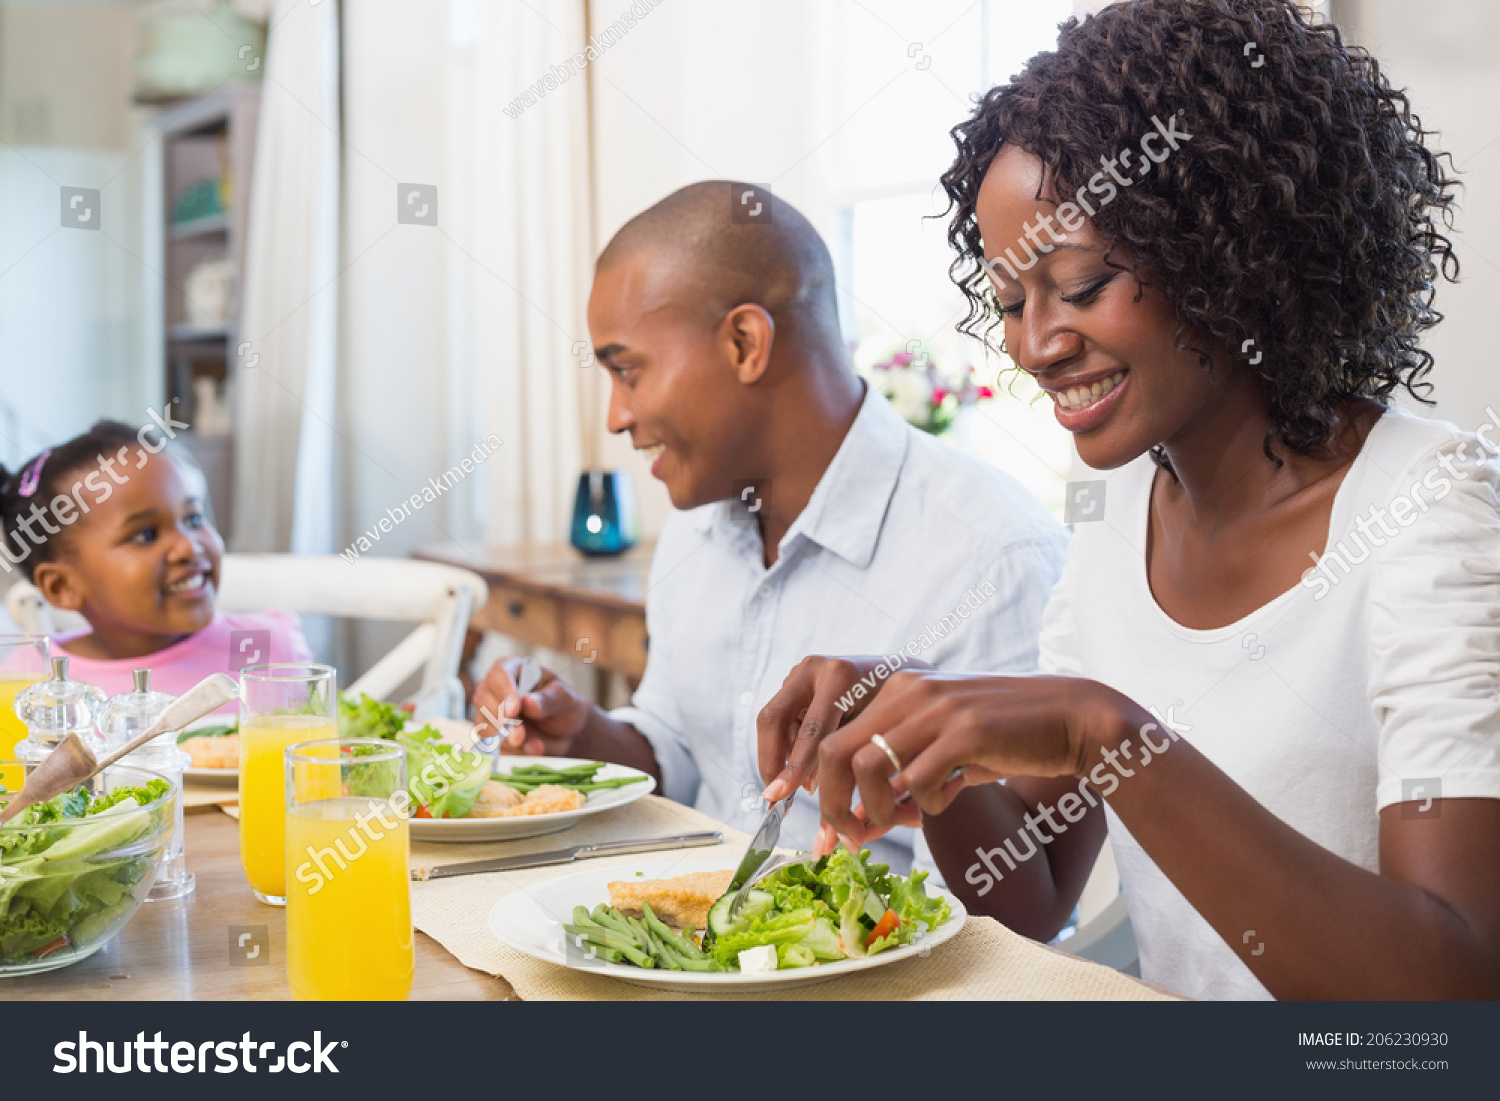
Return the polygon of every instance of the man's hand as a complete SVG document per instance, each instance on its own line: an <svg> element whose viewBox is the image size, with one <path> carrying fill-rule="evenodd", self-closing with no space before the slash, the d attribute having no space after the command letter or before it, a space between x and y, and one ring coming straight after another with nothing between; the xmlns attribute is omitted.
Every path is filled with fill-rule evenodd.
<svg viewBox="0 0 1500 1101"><path fill-rule="evenodd" d="M808 656L793 668L778 691L756 718L761 779L768 781L763 797L770 802L780 801L801 785L811 792L816 789L818 750L824 738L860 713L875 698L890 671L884 656L854 656L844 657ZM909 660L902 669L932 670L926 662ZM853 689L863 680L867 691L860 699L853 698Z"/></svg>
<svg viewBox="0 0 1500 1101"><path fill-rule="evenodd" d="M549 670L544 670L536 689L522 698L518 696L515 681L522 663L520 658L506 658L495 663L475 690L476 722L473 735L476 739L489 736L511 719L520 718L521 722L511 729L501 746L501 753L532 755L569 756L574 740L584 729L594 708L592 703Z"/></svg>

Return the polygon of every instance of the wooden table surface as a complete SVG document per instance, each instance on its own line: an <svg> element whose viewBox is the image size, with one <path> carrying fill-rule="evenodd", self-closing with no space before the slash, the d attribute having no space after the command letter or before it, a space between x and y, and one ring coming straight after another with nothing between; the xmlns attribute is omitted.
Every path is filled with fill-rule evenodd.
<svg viewBox="0 0 1500 1101"><path fill-rule="evenodd" d="M237 821L214 808L202 808L185 816L187 866L196 874L196 892L190 899L146 903L111 943L84 961L55 971L0 980L0 1000L274 1000L291 998L285 970L285 910L260 903L253 896L240 868ZM413 1000L503 1000L511 995L506 981L466 968L428 936L416 931ZM243 929L252 929L267 945L255 960L244 960L235 940Z"/></svg>

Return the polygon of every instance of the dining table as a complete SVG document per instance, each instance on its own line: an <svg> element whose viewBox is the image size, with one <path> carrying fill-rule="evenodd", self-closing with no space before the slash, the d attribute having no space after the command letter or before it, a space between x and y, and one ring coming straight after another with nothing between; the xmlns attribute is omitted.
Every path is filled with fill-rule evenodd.
<svg viewBox="0 0 1500 1101"><path fill-rule="evenodd" d="M291 998L285 963L286 909L261 903L252 894L240 864L238 822L211 802L188 808L184 818L185 851L195 878L195 892L186 898L146 903L110 943L85 960L52 971L0 979L0 1000L44 1000L77 1001L105 999L182 1001L283 1000ZM411 999L448 1001L507 1000L513 993L507 981L466 967L430 937L415 933L415 973Z"/></svg>
<svg viewBox="0 0 1500 1101"><path fill-rule="evenodd" d="M415 967L410 999L426 1001L519 1000L653 1000L689 998L824 1000L1156 1000L1176 997L1168 991L1014 933L989 917L971 913L953 940L887 967L850 974L809 975L795 986L734 992L685 993L631 984L619 976L560 966L510 948L492 926L493 915L509 895L536 892L551 880L589 866L630 878L643 863L711 861L728 868L737 864L749 837L695 809L652 794L584 818L563 832L514 840L440 844L413 838L408 860L415 873L442 864L545 851L603 841L670 837L694 831L717 831L723 839L711 847L603 857L580 864L545 866L411 882ZM184 899L145 903L111 942L85 960L47 972L0 979L0 1000L57 1000L267 1001L288 999L285 910L256 901L241 869L235 789L188 783L183 827L187 865L196 877L195 892Z"/></svg>

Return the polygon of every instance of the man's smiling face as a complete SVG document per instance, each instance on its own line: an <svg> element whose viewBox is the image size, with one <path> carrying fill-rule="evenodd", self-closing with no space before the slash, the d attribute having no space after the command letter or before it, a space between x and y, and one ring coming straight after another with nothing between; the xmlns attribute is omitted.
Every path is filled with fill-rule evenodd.
<svg viewBox="0 0 1500 1101"><path fill-rule="evenodd" d="M678 264L647 249L608 265L596 274L588 306L588 321L597 360L610 373L611 393L607 426L612 433L629 433L633 446L652 455L651 473L665 484L674 508L687 509L731 496L736 479L758 477L758 425L763 406L738 379L733 362L733 341L715 307L691 295L691 276Z"/></svg>

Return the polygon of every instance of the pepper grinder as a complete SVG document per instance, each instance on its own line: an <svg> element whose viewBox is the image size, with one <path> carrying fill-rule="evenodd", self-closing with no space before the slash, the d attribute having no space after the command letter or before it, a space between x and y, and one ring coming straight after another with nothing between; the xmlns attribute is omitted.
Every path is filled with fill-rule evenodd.
<svg viewBox="0 0 1500 1101"><path fill-rule="evenodd" d="M27 772L42 762L69 733L76 733L86 746L97 754L100 748L94 720L105 702L104 692L94 686L68 679L68 657L52 657L52 677L29 686L18 695L15 705L16 714L27 728L29 735L16 746L15 755L26 767Z"/></svg>
<svg viewBox="0 0 1500 1101"><path fill-rule="evenodd" d="M182 790L184 769L191 763L191 756L178 746L177 732L166 732L122 759L120 763L152 771L164 776L176 789L175 826L156 879L146 901L160 901L190 896L195 888L195 875L186 869ZM150 669L133 670L134 691L114 696L105 703L99 723L105 753L112 752L151 726L177 697L149 689Z"/></svg>

